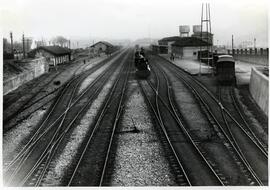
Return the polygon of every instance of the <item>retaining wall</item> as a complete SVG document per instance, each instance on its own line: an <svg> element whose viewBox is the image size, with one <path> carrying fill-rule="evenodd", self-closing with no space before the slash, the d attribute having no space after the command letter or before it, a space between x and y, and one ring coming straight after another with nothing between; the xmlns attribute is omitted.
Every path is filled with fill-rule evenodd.
<svg viewBox="0 0 270 190"><path fill-rule="evenodd" d="M267 48L265 49L261 48L259 49L255 48L251 48L247 49L238 49L228 50L228 54L229 54L233 55L234 59L245 62L261 65L269 65L269 49Z"/></svg>
<svg viewBox="0 0 270 190"><path fill-rule="evenodd" d="M237 60L250 63L261 65L268 65L268 56L264 55L259 56L257 55L233 55L233 57Z"/></svg>
<svg viewBox="0 0 270 190"><path fill-rule="evenodd" d="M24 72L20 74L3 81L3 93L4 95L14 90L23 84L47 72L48 72L49 67L48 63L45 58L39 58L31 61L29 64L31 64L32 68L33 69Z"/></svg>
<svg viewBox="0 0 270 190"><path fill-rule="evenodd" d="M269 78L262 73L257 68L253 67L251 73L251 75L249 87L250 92L253 98L259 106L264 112L268 117L268 109L269 93L268 88L269 90Z"/></svg>

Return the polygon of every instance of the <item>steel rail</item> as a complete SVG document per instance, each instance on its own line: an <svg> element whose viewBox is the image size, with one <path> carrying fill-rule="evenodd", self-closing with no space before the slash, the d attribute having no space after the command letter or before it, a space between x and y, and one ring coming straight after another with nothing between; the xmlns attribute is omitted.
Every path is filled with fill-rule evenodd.
<svg viewBox="0 0 270 190"><path fill-rule="evenodd" d="M166 75L162 69L156 66L159 71L161 72L164 77L166 81L167 87L167 94L169 102L169 106L168 106L160 95L157 95L158 97L168 110L172 115L177 122L178 126L180 126L180 127L186 136L190 141L193 146L199 154L206 164L211 171L219 182L220 184L224 186L224 184L223 182L210 164L205 157L198 147L193 139L184 125L176 112L176 109L173 102L172 101L169 85L169 83L168 79ZM149 84L153 90L155 90L151 83L149 83ZM169 107L170 105L171 109Z"/></svg>
<svg viewBox="0 0 270 190"><path fill-rule="evenodd" d="M159 125L160 126L165 137L167 142L168 143L171 150L175 159L176 159L177 163L179 166L184 176L186 181L187 181L188 186L192 186L192 185L188 176L180 160L174 147L171 142L164 125L163 124L163 123L157 112L156 108L154 108L154 106L151 102L151 101L147 95L146 91L140 81L139 83L140 87L142 90L143 94L151 108L152 112L154 113L155 117L156 118Z"/></svg>
<svg viewBox="0 0 270 190"><path fill-rule="evenodd" d="M113 99L113 96L112 96L116 88L119 81L120 81L120 77L118 74L118 77L114 83L113 86L110 91L109 95L106 100L105 104L102 105L101 111L93 128L85 146L75 167L69 180L67 186L71 186L72 183L80 165L88 147L89 147L89 145L101 122L108 108L109 102L110 104L111 99ZM122 65L122 69L123 71L123 67ZM120 72L121 74L121 71Z"/></svg>
<svg viewBox="0 0 270 190"><path fill-rule="evenodd" d="M59 118L62 118L59 125L55 127L56 129L56 130L53 135L44 151L43 152L39 159L31 170L35 169L39 166L40 160L43 160L43 156L45 155L47 151L51 146L53 144L54 140L58 134L58 133L61 128L66 116L67 112L64 112L64 115L61 117ZM28 159L34 149L35 143L34 143L30 146L29 146L19 163L15 169L12 173L13 174L9 177L9 181L8 184L10 184L11 180L12 182L14 178L21 168L26 160ZM76 85L74 89L73 87L72 93L70 98L69 96L69 102L67 107L69 107L71 103L71 102L74 97L75 92L78 87L78 85ZM31 174L29 173L28 172L27 177ZM53 124L52 126L54 126Z"/></svg>
<svg viewBox="0 0 270 190"><path fill-rule="evenodd" d="M247 134L248 132L249 132L253 138L254 138L257 144L261 147L262 151L264 151L265 155L267 155L268 157L267 146L263 143L261 141L250 127L244 116L241 112L240 109L240 105L237 104L234 93L234 89L232 87L230 90L230 95L233 102L233 104L235 108L236 109L238 114L243 122L245 127L246 127L246 129L243 128L242 130L246 131L247 128ZM246 135L248 135L251 136L248 134ZM242 126L241 127L242 129Z"/></svg>
<svg viewBox="0 0 270 190"><path fill-rule="evenodd" d="M130 73L131 62L130 64L129 62L128 69L126 71L126 75L125 79L121 92L120 100L119 101L115 119L112 127L113 129L111 134L109 143L107 151L105 160L103 166L102 172L99 183L99 186L102 186L104 179L107 168L109 157L111 150L112 145L115 132L119 119L121 115L122 108L122 104L124 99L124 97L126 90L128 80Z"/></svg>
<svg viewBox="0 0 270 190"><path fill-rule="evenodd" d="M33 144L37 142L45 133L49 131L54 124L64 115L68 113L67 112L79 99L83 95L87 92L87 90L91 89L88 87L76 100L72 105L70 105L71 103L72 98L71 101L70 99L69 105L66 111L60 116L59 117L53 124L46 129L47 130L43 132L33 143ZM90 87L94 86L92 85L95 84L102 75L102 74L98 77L97 77L95 81L94 80L91 86L90 84ZM73 91L73 95L74 95L76 90L78 87L78 85L76 85ZM108 68L105 72L105 74L107 70L107 73L109 69ZM24 151L25 154L28 151ZM20 163L19 166L21 163L20 161ZM42 155L44 155L43 153ZM47 151L47 148L46 149Z"/></svg>
<svg viewBox="0 0 270 190"><path fill-rule="evenodd" d="M191 76L186 74L186 76L187 76L198 85L206 92L208 93L211 98L215 101L220 108L224 110L224 111L232 120L241 130L244 130L243 127L231 114L229 110L218 100L212 92L199 81ZM256 142L252 139L250 135L249 135L244 131L245 135L247 135L250 139L264 155L268 160L268 153ZM176 69L182 73L187 73L180 68L169 61L165 59L171 65L173 65Z"/></svg>
<svg viewBox="0 0 270 190"><path fill-rule="evenodd" d="M48 85L58 76L62 73L58 72L52 79L41 87L41 89L40 89L29 98L28 99L18 110L6 118L3 119L4 124L5 123L8 122L16 115L17 115L26 109L32 106L39 101L45 97L46 97L50 94L53 93L63 87L63 86L60 87L53 90L52 91L41 98L40 98L33 103L29 105L26 105L32 100ZM72 78L76 75L78 70L80 69L84 69L85 67L89 66L91 62L87 62L89 63L82 65L77 68L76 69L73 73L71 78Z"/></svg>
<svg viewBox="0 0 270 190"><path fill-rule="evenodd" d="M10 166L14 164L17 160L27 152L29 146L37 141L52 128L55 123L68 111L73 107L76 103L88 90L92 88L92 87L102 76L102 74L101 74L92 82L90 86L83 91L70 106L49 126L47 128L44 132L40 134L39 132L41 131L43 126L49 118L54 110L56 106L64 94L64 93L68 88L74 80L78 78L79 77L74 75L74 76L65 86L60 95L57 99L49 113L40 125L38 129L28 142L24 147L9 164L5 170L6 171L8 171ZM105 72L109 70L111 68L109 67ZM98 66L97 69L99 68ZM95 68L90 68L93 69Z"/></svg>
<svg viewBox="0 0 270 190"><path fill-rule="evenodd" d="M237 148L228 136L219 122L206 103L198 92L191 84L187 82L187 79L183 79L185 78L180 74L176 72L171 68L169 67L170 70L178 76L178 78L182 80L191 90L192 88L192 92L196 94L196 95L203 104L207 111L211 116L228 141L235 151L240 159L244 164L246 168L247 168L254 179L255 181L256 179L257 184L262 185L264 185L263 184L256 174L253 169L250 165L251 164L247 163ZM225 111L226 111L222 104L219 101L219 107ZM193 81L195 80L191 77L187 77L190 79ZM181 71L182 75L183 74L183 70L182 72L179 68L177 69ZM171 66L173 64L169 62ZM213 99L216 99L216 97L213 97ZM205 89L206 90L208 91L209 90ZM210 97L212 94L210 95L209 93ZM176 65L175 67L177 67Z"/></svg>
<svg viewBox="0 0 270 190"><path fill-rule="evenodd" d="M22 181L20 185L23 185L27 180L39 166L46 157L48 158L47 165L45 165L44 169L47 169L48 165L61 141L69 130L75 121L86 107L92 102L93 98L97 95L99 91L102 87L102 85L101 85L95 90L94 94L93 92L89 98L88 96L88 103L86 103L76 115L70 123L69 123L64 132L62 132L60 136L55 140L49 151L45 151L42 153L44 153L40 158L36 164L31 170L25 177ZM107 81L110 76L108 75L109 71L111 71L112 68L110 66L107 70L96 78L87 89L92 89L92 86L98 81L100 81L101 77L107 75L109 76L105 78L103 80L103 85ZM39 178L39 182L34 185L36 186L40 185L41 179L43 178ZM73 92L75 93L76 90L78 86L78 84ZM71 99L69 106L70 108L71 106ZM45 172L45 170L43 170L43 175ZM65 115L68 112L64 112ZM115 65L116 67L118 66L116 65Z"/></svg>
<svg viewBox="0 0 270 190"><path fill-rule="evenodd" d="M231 140L232 142L235 146L239 152L239 153L242 157L242 158L245 163L245 165L246 165L251 168L249 171L252 172L253 177L257 178L255 180L261 185L263 185L262 181L260 179L257 175L255 171L253 170L245 156L242 151L235 137L235 136L231 130L231 126L229 124L227 118L226 120L226 116L224 112L224 109L220 109L222 116L223 120L228 131L230 136L231 136L232 140ZM221 88L219 85L218 90L219 101L222 102L222 98L221 93L222 95ZM245 132L244 129L243 131Z"/></svg>
<svg viewBox="0 0 270 190"><path fill-rule="evenodd" d="M182 171L189 186L192 186L192 184L182 164L172 144L170 140L169 136L167 132L161 116L159 106L158 101L160 97L159 94L160 82L159 78L153 68L152 71L154 74L157 82L156 89L155 89L151 86L155 93L155 98L156 108L158 116L160 122L162 127L163 127L163 132L167 133L166 134L167 141L169 141L169 143L174 153L174 156L176 156L176 161L177 159L178 164L182 170ZM150 84L149 81L148 82L147 80L148 84Z"/></svg>

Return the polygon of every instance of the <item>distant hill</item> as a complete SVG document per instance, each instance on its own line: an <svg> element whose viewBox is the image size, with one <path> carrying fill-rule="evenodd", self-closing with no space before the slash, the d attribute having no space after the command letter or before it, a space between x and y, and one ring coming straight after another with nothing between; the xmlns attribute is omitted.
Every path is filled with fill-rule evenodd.
<svg viewBox="0 0 270 190"><path fill-rule="evenodd" d="M159 39L145 38L140 38L142 39L138 39L132 42L133 45L146 46L147 46L151 44L157 44L158 40Z"/></svg>
<svg viewBox="0 0 270 190"><path fill-rule="evenodd" d="M107 41L114 45L121 46L128 46L132 43L131 40L127 39L108 39L104 41Z"/></svg>
<svg viewBox="0 0 270 190"><path fill-rule="evenodd" d="M73 48L77 48L77 47L81 48L85 48L99 41L106 41L114 45L121 46L127 46L132 45L132 46L137 44L140 46L148 46L151 44L157 44L157 43L159 39L145 38L141 38L134 41L133 41L129 39L122 39L104 38L83 38L78 37L76 38L71 38L71 47Z"/></svg>

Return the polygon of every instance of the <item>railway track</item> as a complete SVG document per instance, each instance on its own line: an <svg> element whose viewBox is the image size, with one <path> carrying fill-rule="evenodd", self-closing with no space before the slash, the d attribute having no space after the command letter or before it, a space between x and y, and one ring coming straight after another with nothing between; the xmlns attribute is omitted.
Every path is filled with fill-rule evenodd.
<svg viewBox="0 0 270 190"><path fill-rule="evenodd" d="M40 97L38 97L38 96L56 77L60 75L60 73L56 74L50 81L43 85L41 89L40 89L29 98L17 109L10 114L4 114L4 118L3 121L4 125L8 125L10 121L15 119L13 118L30 108L36 105L43 100L48 97L54 94L64 88L66 84L68 84L70 80L74 80L78 74L91 64L91 62L86 63L88 64L83 64L74 71L71 77L71 79L61 86L51 91ZM17 124L29 116L34 112L48 103L54 100L54 97L53 97L49 99L49 100L42 104L38 106L38 109L36 109L28 113L23 115L15 124L13 124L6 129L5 127L4 129L4 133L6 132ZM110 57L102 61L97 65L90 69L88 69L94 71L101 67L108 61L114 57Z"/></svg>
<svg viewBox="0 0 270 190"><path fill-rule="evenodd" d="M267 163L268 157L266 153L249 138L249 140L245 134L238 135L237 139L232 137L229 130L228 131L226 121L230 120L229 124L235 126L230 128L234 130L239 130L239 126L241 126L237 120L233 117L226 107L205 87L191 76L185 72L175 65L171 63L166 60L166 62L163 58L160 62L162 67L166 67L168 69L173 73L189 87L202 104L207 111L207 114L211 116L212 121L219 129L229 144L231 149L237 156L243 166L241 166L243 171L247 173L247 177L250 182L250 185L268 185L267 175ZM239 140L239 138L243 140L238 147L235 140ZM242 143L244 143L243 138L248 144L246 145ZM226 116L226 120L224 119ZM259 162L259 166L257 165ZM257 156L256 151L258 154ZM256 160L257 162L253 161Z"/></svg>
<svg viewBox="0 0 270 190"><path fill-rule="evenodd" d="M149 82L143 81L139 83L151 109L154 114L163 134L166 138L168 144L175 159L175 163L171 164L177 168L174 170L178 171L176 174L179 185L187 186L196 185L225 185L227 182L220 172L216 172L212 165L208 162L208 158L199 146L199 142L194 139L190 134L183 124L177 113L174 101L173 100L171 90L171 85L166 75L163 71L152 64L152 72L155 76L154 83L152 78ZM155 98L151 98L154 94Z"/></svg>
<svg viewBox="0 0 270 190"><path fill-rule="evenodd" d="M103 86L118 66L117 61L123 59L124 53L119 56L109 68L95 79L83 92L76 97L75 96L77 89L82 80L91 73L90 71L76 77L67 84L58 97L45 119L41 122L40 126L36 132L26 145L8 165L5 169L5 181L7 185L16 186L30 185L31 186L39 186L46 171L58 147L67 133L71 130L74 123L83 113L83 112L98 94Z"/></svg>
<svg viewBox="0 0 270 190"><path fill-rule="evenodd" d="M70 80L63 84L62 89L57 96L50 99L44 103L40 105L35 109L27 114L14 124L15 125L19 122L26 118L36 111L41 108L48 103L52 101L54 101L52 106L49 108L47 116L44 120L44 122L46 122L52 114L54 110L58 110L57 109L55 106L60 100L61 98L65 98L63 94L64 94L67 89L70 88L70 84L75 84L76 88L80 85L81 81L82 81L92 73L94 72L101 67L106 63L111 60L115 58L115 55L104 60L97 65L85 71L83 71L81 75L82 76L77 76L77 75L82 72L78 72L78 71L83 69L87 67L89 64L85 64L80 67L77 68L73 74ZM33 136L29 140L27 144L28 144L33 141L37 134L39 134L43 126L43 123L41 123L39 128ZM12 128L12 125L11 127L8 128ZM60 105L61 107L61 102ZM21 152L23 151L22 149Z"/></svg>
<svg viewBox="0 0 270 190"><path fill-rule="evenodd" d="M247 136L254 144L266 157L268 157L268 153L267 151L268 147L258 138L249 125L245 118L245 117L240 110L241 109L239 105L237 104L234 93L234 88L230 86L218 86L218 100L224 104L228 109L230 113L233 118L230 118L236 121L233 123L242 131L243 135Z"/></svg>
<svg viewBox="0 0 270 190"><path fill-rule="evenodd" d="M265 174L264 174L259 170L257 169L258 165L260 167L266 167L264 166L260 166L261 162L267 162L268 158L267 152L265 150L261 145L257 143L259 141L256 136L252 136L251 137L252 133L248 133L246 129L244 129L240 123L234 121L236 120L231 117L227 116L225 111L222 108L220 111L226 127L225 130L230 140L234 145L238 151L240 153L238 153L242 158L242 160L246 166L250 168L249 170L250 172L256 180L259 185L265 185L265 181L260 179L263 179ZM230 92L232 87L220 87L219 85L219 101L223 103L225 99L230 98L231 98L231 92ZM267 160L261 160L261 158L265 158ZM225 102L224 105L228 105ZM232 112L229 113L233 113L233 110ZM255 157L253 156L256 155Z"/></svg>
<svg viewBox="0 0 270 190"><path fill-rule="evenodd" d="M249 122L247 120L245 115L243 114L244 112L242 108L237 100L234 89L232 86L230 89L230 96L233 103L234 107L237 112L238 116L240 117L238 121L241 121L240 125L245 128L242 128L248 133L248 137L249 135L258 145L259 146L261 147L262 151L264 151L268 156L268 145L263 142L253 130L249 124ZM236 115L235 117L237 117Z"/></svg>
<svg viewBox="0 0 270 190"><path fill-rule="evenodd" d="M64 183L70 186L102 186L107 184L107 180L106 173L108 166L109 168L108 162L110 158L111 154L111 150L114 138L115 131L123 108L125 94L130 71L131 61L131 54L129 54L127 58L123 60L123 66L114 83L110 92L99 111L98 117L88 133L88 135L84 142L83 142L79 152L77 155L73 165L69 170L69 174L64 178L66 179Z"/></svg>
<svg viewBox="0 0 270 190"><path fill-rule="evenodd" d="M4 101L4 107L3 105L4 110L3 119L3 123L5 124L7 123L17 115L26 109L26 106L29 106L29 103L42 91L58 76L59 76L60 73L57 73L52 79L47 82L37 91L34 94L27 98L19 108L11 113L12 114L7 115L5 114L5 110L6 110L13 105L13 103L17 102L17 99L12 99L8 101Z"/></svg>
<svg viewBox="0 0 270 190"><path fill-rule="evenodd" d="M44 91L44 90L49 84L53 82L53 80L57 78L61 73L62 72L56 72L52 78L50 79L43 85L34 93L26 99L20 107L11 114L7 115L7 117L4 113L4 120L3 118L4 123L6 123L16 115L17 115L24 110L31 106L31 104L35 104L30 102L37 97L40 93ZM4 101L4 111L13 105L13 103L17 102L17 97L12 99L13 98L6 100L8 101ZM77 68L73 74L73 77L77 71L84 67L85 69L86 65L81 65L81 66ZM55 91L61 89L59 88L56 89L51 92L48 92L48 94L49 94ZM44 97L38 98L39 99L34 102L38 102L41 98L42 99L47 96L45 95ZM79 60L78 60L74 62L79 62ZM86 64L89 65L90 63Z"/></svg>

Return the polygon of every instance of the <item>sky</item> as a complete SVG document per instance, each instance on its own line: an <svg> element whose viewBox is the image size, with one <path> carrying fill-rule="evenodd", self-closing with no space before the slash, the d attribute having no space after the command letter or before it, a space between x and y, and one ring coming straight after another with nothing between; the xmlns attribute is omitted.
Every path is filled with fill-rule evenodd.
<svg viewBox="0 0 270 190"><path fill-rule="evenodd" d="M223 44L226 45L231 43L231 36L234 35L235 44L239 44L248 41L253 42L255 37L258 46L268 46L268 10L269 4L267 0L212 0L208 1L196 0L0 0L0 22L1 32L4 37L9 37L9 32L13 30L13 35L15 39L19 39L23 33L36 39L49 38L59 35L69 38L75 37L96 38L121 39L128 39L135 40L139 38L145 38L149 37L159 39L165 37L179 35L179 25L196 25L200 24L202 2L210 2L212 31L214 35L214 43L219 45Z"/></svg>

